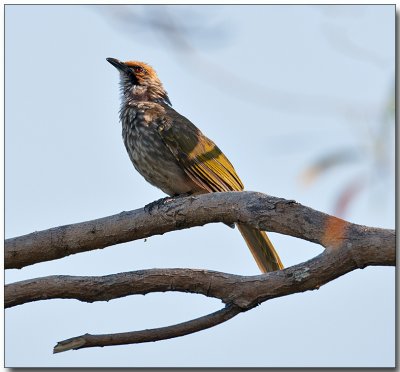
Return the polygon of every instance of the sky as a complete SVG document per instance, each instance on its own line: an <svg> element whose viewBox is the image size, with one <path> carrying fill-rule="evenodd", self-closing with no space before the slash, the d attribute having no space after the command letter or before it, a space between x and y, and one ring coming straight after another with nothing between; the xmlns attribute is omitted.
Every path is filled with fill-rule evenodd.
<svg viewBox="0 0 400 372"><path fill-rule="evenodd" d="M167 90L174 108L193 122L220 147L234 165L247 189L293 200L331 215L340 210L349 222L394 229L394 38L395 6L129 6L50 6L6 5L5 10L5 237L9 238L57 226L89 220L139 208L164 196L161 191L146 183L131 165L120 136L118 74L105 58L145 61L154 67ZM73 300L48 300L23 305L5 310L5 366L13 367L389 367L395 364L395 272L393 267L369 267L345 275L315 291L273 299L214 328L180 338L147 344L85 349L52 355L56 342L85 333L113 333L171 325L198 317L222 308L220 300L184 293L151 294L89 304ZM244 275L259 275L258 269L238 231L221 224L210 224L34 265L5 273L5 283L49 275L101 275L151 268L200 268ZM269 234L286 267L302 262L322 252L319 245L275 233ZM360 185L360 190L342 212L338 201L352 185ZM313 179L310 174L325 157L339 161Z"/></svg>

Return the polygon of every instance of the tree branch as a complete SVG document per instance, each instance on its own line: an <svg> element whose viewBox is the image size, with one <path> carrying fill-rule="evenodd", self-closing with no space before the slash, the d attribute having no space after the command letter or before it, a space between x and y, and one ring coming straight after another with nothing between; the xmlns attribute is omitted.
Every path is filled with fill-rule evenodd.
<svg viewBox="0 0 400 372"><path fill-rule="evenodd" d="M234 223L241 222L260 229L289 235L320 244L325 247L334 247L340 245L350 236L354 236L353 243L360 239L366 244L371 242L370 238L389 239L390 243L394 242L394 231L356 225L304 206L294 201L282 199L255 192L224 192L176 198L149 211L140 209L90 221L58 227L5 240L5 269L20 268L37 263L61 258L69 255L101 248L185 228L216 222Z"/></svg>
<svg viewBox="0 0 400 372"><path fill-rule="evenodd" d="M227 304L231 299L230 292L234 293L236 287L245 277L213 271L188 269L151 269L100 276L67 276L57 275L25 280L6 285L4 295L5 308L11 307L35 301L53 299L75 299L85 302L106 301L132 295L172 291L202 294L206 296L218 298Z"/></svg>
<svg viewBox="0 0 400 372"><path fill-rule="evenodd" d="M228 305L225 309L207 316L176 325L155 329L115 334L95 335L83 335L59 342L53 352L59 352L87 347L127 344L154 341L181 336L211 327L227 320L241 312L246 311L270 299L304 291L318 289L323 285L353 270L371 265L395 265L395 244L387 244L370 246L345 245L326 250L321 254L304 263L290 267L284 270L256 276L240 276L212 271L183 269L154 269L97 277L50 276L11 284L5 287L5 302L7 307L41 299L60 298L74 298L88 302L113 299L131 294L143 294L151 292L173 291L199 293L207 296L219 298Z"/></svg>
<svg viewBox="0 0 400 372"><path fill-rule="evenodd" d="M178 337L197 332L220 324L232 318L242 311L239 307L232 305L227 305L226 307L218 311L202 317L171 326L145 330L111 334L95 335L87 334L61 341L53 348L53 353L57 353L67 351L73 349L77 349L89 347L99 347L117 345L151 342Z"/></svg>
<svg viewBox="0 0 400 372"><path fill-rule="evenodd" d="M138 210L83 223L61 227L10 239L6 243L6 267L21 267L30 264L62 257L67 255L179 229L202 225L209 222L244 223L258 228L282 233L318 243L327 248L323 253L306 262L278 271L256 276L240 276L212 271L183 269L158 269L137 271L97 277L49 276L10 284L5 287L5 306L10 307L33 301L55 298L73 298L88 302L108 300L134 294L173 291L196 293L221 299L226 305L224 309L197 319L171 326L156 329L105 335L83 335L59 342L53 352L58 352L86 347L114 345L154 341L181 336L208 328L228 320L240 312L248 310L269 299L315 289L355 269L373 265L395 265L395 231L357 225L317 211L294 202L276 198L253 192L229 192L174 199L150 211Z"/></svg>
<svg viewBox="0 0 400 372"><path fill-rule="evenodd" d="M316 288L350 271L372 265L395 266L395 233L388 229L386 236L378 235L369 238L371 242L355 237L353 242L348 237L345 244L327 250L309 261L288 268L284 270L256 276L241 276L213 271L188 269L155 269L135 271L103 276L51 276L26 280L6 285L5 290L5 304L6 308L34 301L59 298L68 299L75 299L86 302L105 301L130 295L172 291L196 293L221 299L225 303L233 303L243 308L248 308L259 302L260 298L268 299ZM298 280L305 275L306 280Z"/></svg>

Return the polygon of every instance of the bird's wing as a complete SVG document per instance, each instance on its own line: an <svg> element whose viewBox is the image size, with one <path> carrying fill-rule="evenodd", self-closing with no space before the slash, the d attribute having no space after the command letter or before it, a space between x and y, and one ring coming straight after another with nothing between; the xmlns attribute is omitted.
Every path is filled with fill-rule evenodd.
<svg viewBox="0 0 400 372"><path fill-rule="evenodd" d="M223 191L239 191L243 190L243 185L234 168L227 158L217 146L212 141L202 134L200 130L187 119L171 108L168 108L168 114L162 124L158 125L158 131L165 144L173 154L188 176L203 189L210 192Z"/></svg>

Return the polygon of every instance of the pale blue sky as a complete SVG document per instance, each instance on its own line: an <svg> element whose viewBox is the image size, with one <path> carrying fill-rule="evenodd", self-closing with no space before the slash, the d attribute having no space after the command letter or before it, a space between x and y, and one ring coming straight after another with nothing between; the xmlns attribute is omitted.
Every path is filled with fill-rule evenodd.
<svg viewBox="0 0 400 372"><path fill-rule="evenodd" d="M133 168L123 146L118 118L119 102L118 73L104 60L108 57L142 60L154 66L168 91L175 109L190 119L226 153L248 189L294 200L331 214L338 194L353 177L367 177L368 186L351 204L345 218L360 224L394 228L394 142L385 141L389 161L389 171L379 176L382 182L374 183L374 141L393 93L394 69L394 6L178 6L172 7L44 6L6 6L5 51L6 115L5 146L5 213L6 238L65 224L87 220L141 207L163 196L162 192L147 184ZM170 325L209 313L222 307L220 301L194 295L174 293L133 296L104 303L87 304L72 300L41 301L6 310L6 338L5 359L7 367L132 366L394 366L394 268L376 267L355 271L315 291L272 300L215 328L181 338L148 344L88 349L52 355L55 342L84 333L120 332ZM245 275L258 275L258 269L238 231L219 224L181 231L44 263L6 272L6 283L51 274L100 275L150 268L184 267L209 269ZM362 160L332 169L308 188L300 186L299 176L315 159L346 146L362 148ZM269 234L286 267L306 260L323 251L318 245L273 233ZM140 16L164 20L169 13L185 24L182 33L199 55L187 55L176 47L178 41L140 23ZM133 11L137 17L125 28L116 15Z"/></svg>

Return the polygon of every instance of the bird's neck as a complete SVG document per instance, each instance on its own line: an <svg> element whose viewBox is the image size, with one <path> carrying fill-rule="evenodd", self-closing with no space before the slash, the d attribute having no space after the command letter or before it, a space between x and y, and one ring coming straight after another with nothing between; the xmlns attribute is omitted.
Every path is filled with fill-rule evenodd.
<svg viewBox="0 0 400 372"><path fill-rule="evenodd" d="M137 85L123 91L123 100L122 104L129 104L137 102L146 102L163 103L172 106L170 101L167 93L162 86L150 86L152 87L145 86L141 86Z"/></svg>
<svg viewBox="0 0 400 372"><path fill-rule="evenodd" d="M164 94L149 94L149 91L147 90L136 89L135 91L131 91L127 94L123 92L121 105L120 110L120 118L123 123L127 119L125 118L135 117L138 111L160 105L172 106L170 101L166 92L164 90Z"/></svg>

